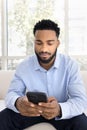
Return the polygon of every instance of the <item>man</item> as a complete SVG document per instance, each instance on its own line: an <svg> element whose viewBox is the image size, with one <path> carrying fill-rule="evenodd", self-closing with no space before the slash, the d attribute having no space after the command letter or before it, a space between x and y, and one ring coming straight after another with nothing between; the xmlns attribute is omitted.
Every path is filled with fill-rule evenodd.
<svg viewBox="0 0 87 130"><path fill-rule="evenodd" d="M35 50L35 55L28 58L21 63L17 68L13 79L11 83L10 87L6 96L6 104L7 108L1 112L0 113L0 130L22 130L34 124L42 122L48 122L52 124L56 129L61 130L87 130L87 117L83 113L85 108L87 108L87 99L82 80L79 71L77 63L73 60L68 57L58 53L57 48L59 47L60 43L59 39L60 29L56 23L50 20L42 20L35 24L33 31L35 38L34 48ZM41 102L36 105L29 101L28 100L26 96L26 90L28 91L39 92L45 92L48 98L48 99L47 103L43 103Z"/></svg>

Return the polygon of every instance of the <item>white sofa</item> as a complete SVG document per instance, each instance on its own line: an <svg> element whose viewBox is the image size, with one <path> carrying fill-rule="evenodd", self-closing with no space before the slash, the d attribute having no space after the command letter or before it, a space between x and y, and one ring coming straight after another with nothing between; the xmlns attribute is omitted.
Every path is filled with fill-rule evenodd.
<svg viewBox="0 0 87 130"><path fill-rule="evenodd" d="M9 71L1 70L0 73L0 111L5 108L4 98L8 89L10 82L14 74L14 71ZM45 130L43 129L48 130L55 130L55 128L51 125L47 123L41 123L30 127L24 130ZM86 89L86 94L87 92L87 71L81 71L81 73L84 83L84 85ZM87 113L87 109L85 112Z"/></svg>

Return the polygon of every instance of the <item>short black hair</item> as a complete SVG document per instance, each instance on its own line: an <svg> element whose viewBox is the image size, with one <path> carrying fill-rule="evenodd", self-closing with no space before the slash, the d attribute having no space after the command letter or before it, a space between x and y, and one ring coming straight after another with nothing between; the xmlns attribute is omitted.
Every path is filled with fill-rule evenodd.
<svg viewBox="0 0 87 130"><path fill-rule="evenodd" d="M48 19L44 19L36 23L33 30L33 34L35 35L35 32L38 30L52 30L56 32L57 39L59 37L60 31L60 27L59 29L58 24Z"/></svg>

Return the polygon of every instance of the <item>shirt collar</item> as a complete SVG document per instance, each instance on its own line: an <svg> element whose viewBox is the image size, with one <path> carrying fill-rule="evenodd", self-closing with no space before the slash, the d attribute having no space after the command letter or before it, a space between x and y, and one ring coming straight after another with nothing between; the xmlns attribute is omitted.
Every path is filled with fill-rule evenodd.
<svg viewBox="0 0 87 130"><path fill-rule="evenodd" d="M58 69L60 64L60 55L57 50L55 61L53 67Z"/></svg>
<svg viewBox="0 0 87 130"><path fill-rule="evenodd" d="M53 64L52 68L57 68L58 69L59 68L60 60L60 56L58 52L57 50L57 52L54 64ZM39 63L36 55L34 57L34 66L35 70L46 70L42 67L41 67Z"/></svg>
<svg viewBox="0 0 87 130"><path fill-rule="evenodd" d="M36 55L34 57L34 66L35 70L41 70L42 67L41 67L39 63Z"/></svg>

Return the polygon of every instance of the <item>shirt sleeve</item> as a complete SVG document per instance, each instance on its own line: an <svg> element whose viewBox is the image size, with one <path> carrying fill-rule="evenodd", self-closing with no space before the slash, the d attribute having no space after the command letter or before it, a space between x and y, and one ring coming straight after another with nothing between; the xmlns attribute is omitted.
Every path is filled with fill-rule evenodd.
<svg viewBox="0 0 87 130"><path fill-rule="evenodd" d="M10 86L6 95L5 100L6 107L18 113L20 112L16 109L15 104L15 103L17 99L18 98L22 96L24 96L24 95L26 91L26 87L21 77L22 74L23 76L22 71L19 71L22 69L17 69L12 80L10 84Z"/></svg>
<svg viewBox="0 0 87 130"><path fill-rule="evenodd" d="M68 81L66 89L67 88L66 92L67 90L68 96L68 100L65 102L63 102L59 103L61 107L62 112L62 116L61 119L68 119L78 115L82 114L87 107L87 98L85 89L80 73L78 66L79 65L75 62L69 67L68 68ZM58 119L60 119L56 117L56 121Z"/></svg>

